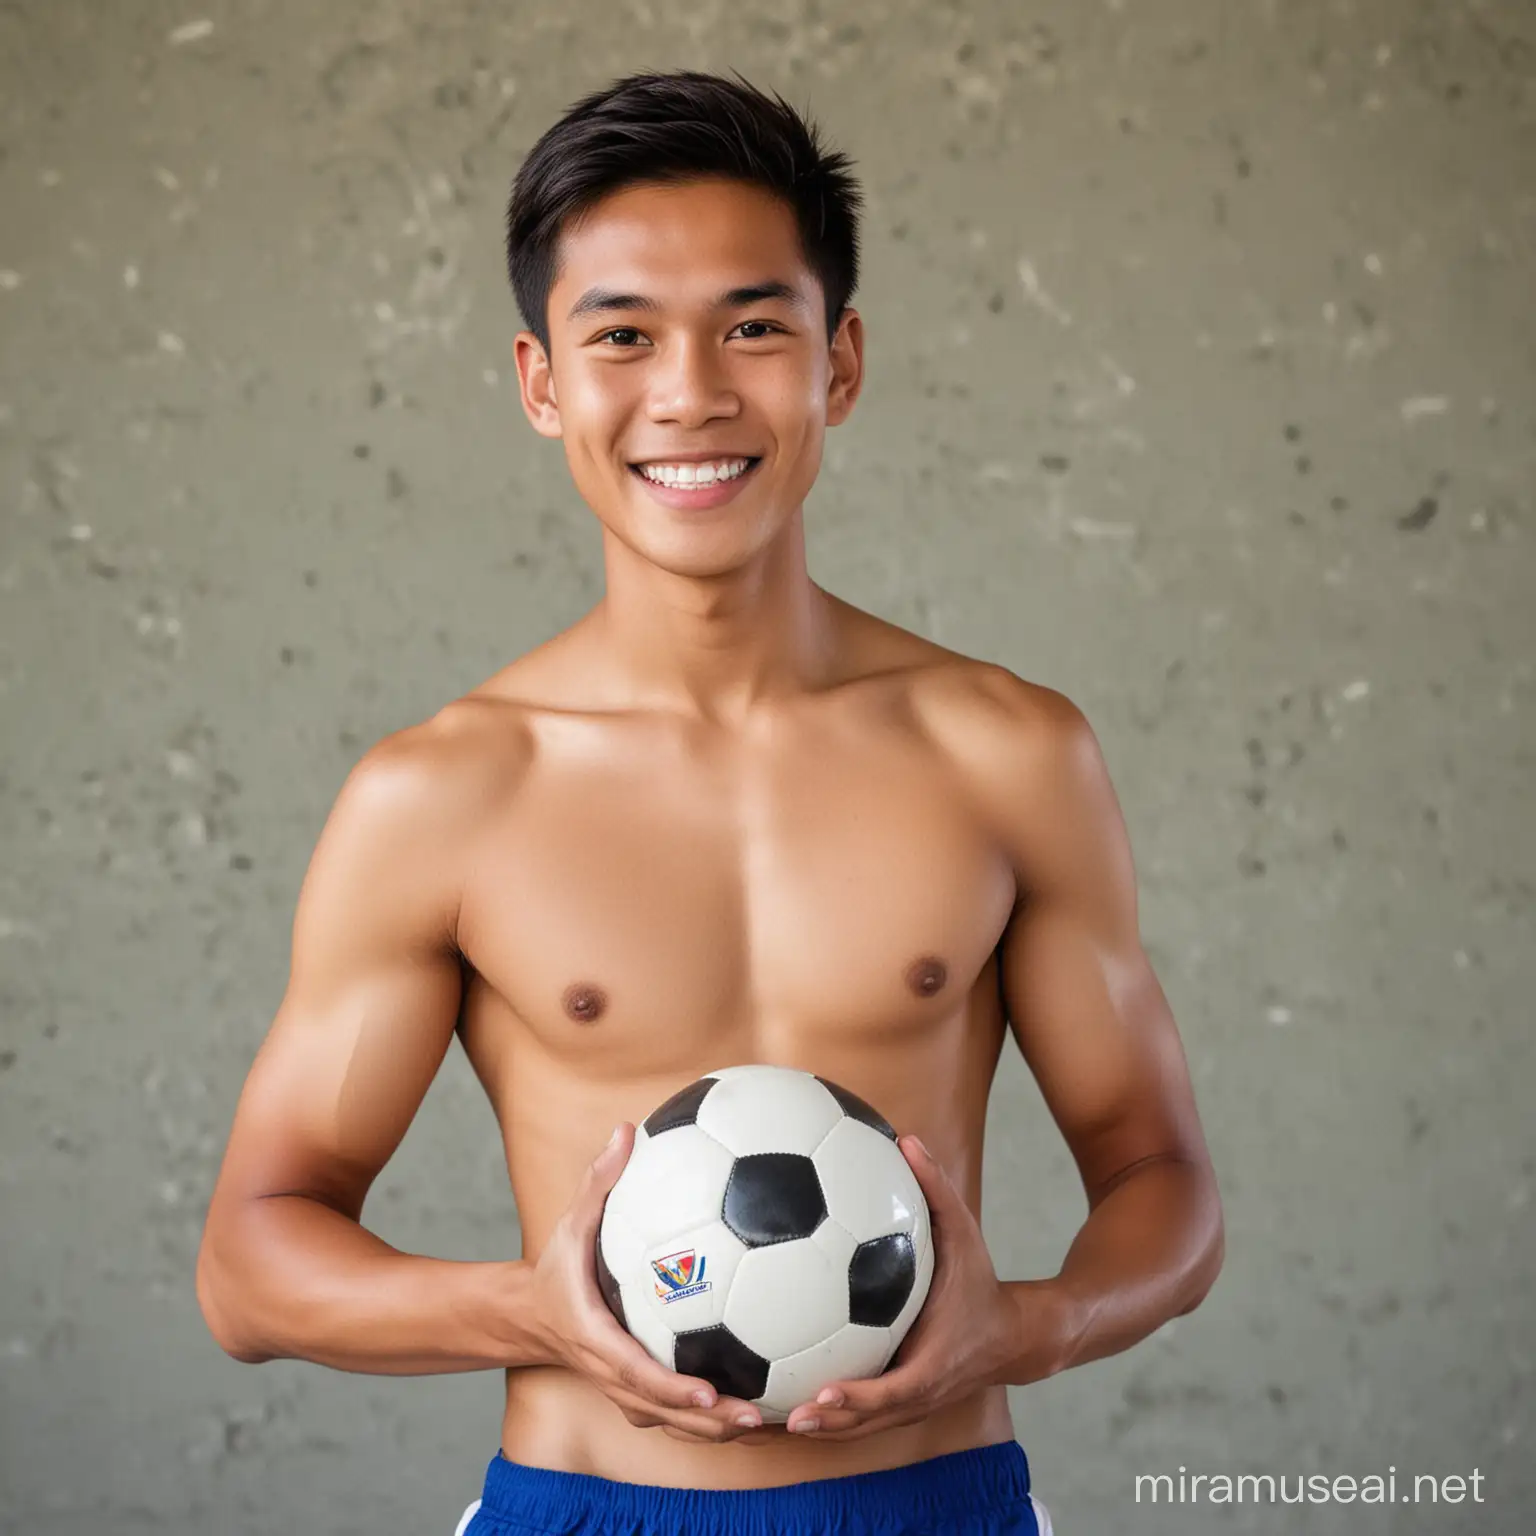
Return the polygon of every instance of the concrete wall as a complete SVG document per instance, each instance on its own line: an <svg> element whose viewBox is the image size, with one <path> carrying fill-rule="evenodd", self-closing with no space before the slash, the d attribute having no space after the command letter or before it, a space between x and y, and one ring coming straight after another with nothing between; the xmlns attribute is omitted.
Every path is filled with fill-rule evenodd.
<svg viewBox="0 0 1536 1536"><path fill-rule="evenodd" d="M243 1074L281 996L297 884L340 780L365 749L585 611L601 582L594 520L517 405L499 220L519 157L574 97L636 67L732 67L810 107L865 179L870 381L853 422L836 432L807 516L814 573L849 600L1070 693L1096 724L1132 826L1146 937L1183 1029L1228 1208L1229 1260L1208 1303L1133 1351L1015 1394L1017 1430L1061 1532L1527 1532L1533 1524L1533 1229L1533 548L1536 18L1520 0L1146 0L509 3L397 0L182 5L21 0L0 14L0 1525L27 1534L449 1532L496 1446L496 1375L392 1380L225 1359L197 1316L191 1269L206 1200ZM449 1257L509 1256L518 1237L489 1111L456 1048L366 1214L391 1243ZM1007 1054L993 1107L986 1229L1004 1275L1052 1273L1084 1212L1069 1160L1018 1057ZM1371 1474L1483 1474L1479 1507L1137 1508L1136 1473Z"/></svg>

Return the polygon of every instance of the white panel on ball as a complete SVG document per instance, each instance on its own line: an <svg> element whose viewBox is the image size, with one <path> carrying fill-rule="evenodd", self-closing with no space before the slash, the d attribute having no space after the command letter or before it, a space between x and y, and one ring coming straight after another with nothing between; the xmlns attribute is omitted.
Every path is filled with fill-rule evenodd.
<svg viewBox="0 0 1536 1536"><path fill-rule="evenodd" d="M749 1250L737 1270L726 1305L724 1322L739 1341L770 1362L800 1351L828 1336L848 1321L848 1291L846 1272L834 1274L826 1253L811 1240L803 1238Z"/></svg>
<svg viewBox="0 0 1536 1536"><path fill-rule="evenodd" d="M720 1216L722 1196L734 1159L726 1148L697 1126L681 1126L638 1144L607 1198L607 1207L621 1217L647 1244L664 1241L679 1232L704 1225Z"/></svg>
<svg viewBox="0 0 1536 1536"><path fill-rule="evenodd" d="M611 1274L621 1284L644 1274L644 1242L624 1215L610 1206L604 1210L599 1231L599 1244L603 1258Z"/></svg>
<svg viewBox="0 0 1536 1536"><path fill-rule="evenodd" d="M860 1242L891 1233L913 1231L915 1213L924 1206L921 1190L899 1147L872 1127L846 1116L833 1129L812 1156L826 1200L828 1213Z"/></svg>
<svg viewBox="0 0 1536 1536"><path fill-rule="evenodd" d="M763 1065L723 1074L699 1107L696 1124L738 1156L773 1152L811 1154L844 1115L840 1105L815 1077L795 1069Z"/></svg>
<svg viewBox="0 0 1536 1536"><path fill-rule="evenodd" d="M672 1237L643 1251L640 1268L644 1278L645 1306L674 1334L722 1323L726 1301L741 1261L749 1250L721 1221L714 1221ZM693 1254L693 1281L675 1290L653 1267L654 1261L665 1261L679 1254Z"/></svg>
<svg viewBox="0 0 1536 1536"><path fill-rule="evenodd" d="M822 1386L831 1381L863 1379L877 1374L893 1349L889 1329L847 1323L834 1334L807 1349L775 1361L770 1368L767 1389L758 1403L786 1416L797 1406L813 1401Z"/></svg>
<svg viewBox="0 0 1536 1536"><path fill-rule="evenodd" d="M816 1245L826 1257L833 1274L842 1276L846 1279L857 1244L852 1235L837 1221L829 1217L822 1220L810 1238L806 1239Z"/></svg>

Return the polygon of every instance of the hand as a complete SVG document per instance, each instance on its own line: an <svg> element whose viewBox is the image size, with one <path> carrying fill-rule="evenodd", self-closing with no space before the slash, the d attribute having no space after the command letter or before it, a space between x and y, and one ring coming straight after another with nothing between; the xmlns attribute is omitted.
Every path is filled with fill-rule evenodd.
<svg viewBox="0 0 1536 1536"><path fill-rule="evenodd" d="M584 1174L576 1192L535 1265L533 1285L537 1326L545 1341L548 1358L585 1376L622 1410L629 1423L638 1427L662 1427L670 1436L695 1443L717 1443L733 1440L761 1426L761 1415L754 1406L738 1398L719 1396L708 1382L663 1368L616 1320L597 1287L595 1250L604 1202L628 1161L633 1146L634 1126L624 1122Z"/></svg>
<svg viewBox="0 0 1536 1536"><path fill-rule="evenodd" d="M945 1172L916 1137L906 1136L897 1141L928 1201L936 1262L928 1296L886 1373L873 1378L829 1383L813 1402L796 1406L785 1427L814 1439L841 1441L857 1439L924 1419L942 1407L1007 1378L1007 1369L1018 1349L1018 1312L996 1274L978 1223Z"/></svg>

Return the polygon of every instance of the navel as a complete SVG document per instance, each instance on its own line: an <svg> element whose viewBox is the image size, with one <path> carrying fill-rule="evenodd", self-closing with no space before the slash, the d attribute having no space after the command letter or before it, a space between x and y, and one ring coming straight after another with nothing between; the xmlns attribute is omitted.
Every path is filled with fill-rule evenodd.
<svg viewBox="0 0 1536 1536"><path fill-rule="evenodd" d="M597 1021L607 1006L607 998L602 989L594 984L577 982L568 987L562 995L562 1005L566 1014L578 1023L589 1024Z"/></svg>
<svg viewBox="0 0 1536 1536"><path fill-rule="evenodd" d="M909 988L919 996L928 997L937 994L943 987L947 979L947 966L941 958L931 955L924 955L913 961L905 970L905 981Z"/></svg>

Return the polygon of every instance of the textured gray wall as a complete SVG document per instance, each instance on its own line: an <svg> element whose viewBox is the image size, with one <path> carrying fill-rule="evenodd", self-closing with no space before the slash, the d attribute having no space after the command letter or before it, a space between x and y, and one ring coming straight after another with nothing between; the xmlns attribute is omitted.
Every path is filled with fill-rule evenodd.
<svg viewBox="0 0 1536 1536"><path fill-rule="evenodd" d="M332 796L361 752L581 614L601 590L598 538L560 457L520 416L510 344L518 323L499 263L503 196L521 154L574 97L637 67L733 67L790 95L858 159L867 190L868 388L851 424L835 433L806 521L816 577L857 604L1070 693L1096 724L1131 823L1148 943L1183 1029L1228 1208L1229 1260L1207 1304L1131 1352L1015 1394L1017 1430L1061 1532L1528 1532L1535 1520L1532 960L1533 556L1536 18L1522 0L1189 0L562 3L25 0L0 6L0 1084L0 1526L33 1534L449 1532L496 1446L496 1375L394 1380L229 1362L204 1332L191 1287L200 1221L241 1080L281 995L297 886ZM517 1228L488 1108L456 1050L366 1212L390 1242L449 1257L515 1254ZM1051 1273L1084 1212L1068 1156L1011 1051L993 1103L986 1227L1003 1274ZM1189 1471L1484 1474L1482 1506L1136 1509L1134 1475Z"/></svg>

